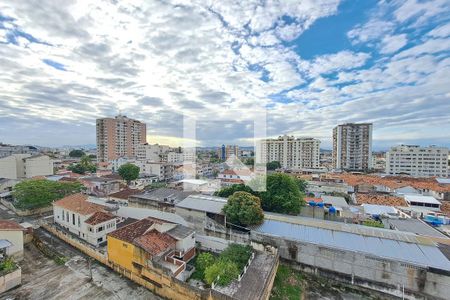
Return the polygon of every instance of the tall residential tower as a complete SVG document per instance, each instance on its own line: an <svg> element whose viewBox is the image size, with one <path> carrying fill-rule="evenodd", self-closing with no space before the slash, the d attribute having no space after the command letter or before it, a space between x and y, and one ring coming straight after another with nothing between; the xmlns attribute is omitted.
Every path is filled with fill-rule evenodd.
<svg viewBox="0 0 450 300"><path fill-rule="evenodd" d="M128 118L122 115L119 115L114 118L102 118L96 120L97 156L97 162L103 162L123 157L131 158L136 157L137 153L136 149L138 145L146 143L146 124L136 120Z"/></svg>
<svg viewBox="0 0 450 300"><path fill-rule="evenodd" d="M372 136L373 124L369 123L348 123L346 124L339 125L333 129L333 167L338 170L359 171L369 171L372 167Z"/></svg>
<svg viewBox="0 0 450 300"><path fill-rule="evenodd" d="M263 160L267 162L276 161L280 162L281 167L285 169L293 169L316 168L320 168L320 140L312 138L296 138L292 136L283 135L275 139L266 139L261 142L261 156Z"/></svg>

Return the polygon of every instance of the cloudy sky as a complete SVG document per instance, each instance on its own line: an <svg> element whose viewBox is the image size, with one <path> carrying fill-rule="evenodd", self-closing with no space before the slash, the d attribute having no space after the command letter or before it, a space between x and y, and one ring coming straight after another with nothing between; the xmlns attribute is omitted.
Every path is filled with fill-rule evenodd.
<svg viewBox="0 0 450 300"><path fill-rule="evenodd" d="M374 147L380 149L401 143L450 145L450 6L448 0L420 1L323 0L269 1L184 0L150 1L0 0L0 142L44 145L95 144L95 118L121 113L148 123L148 141L176 144L182 140L184 115L200 119L197 130L203 145L216 145L224 143L248 144L253 132L254 112L258 109L267 110L267 134L271 137L286 133L301 136L313 136L321 139L323 148L330 148L332 128L337 124L347 122L374 122ZM234 120L220 117L223 111L233 111Z"/></svg>

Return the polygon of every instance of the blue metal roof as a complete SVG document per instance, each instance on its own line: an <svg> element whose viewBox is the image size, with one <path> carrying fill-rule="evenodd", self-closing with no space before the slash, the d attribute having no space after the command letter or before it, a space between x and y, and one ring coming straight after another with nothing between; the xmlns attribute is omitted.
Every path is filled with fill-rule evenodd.
<svg viewBox="0 0 450 300"><path fill-rule="evenodd" d="M337 249L363 253L377 257L413 264L424 267L433 267L445 270L450 270L450 262L436 246L405 242L396 240L370 236L366 236L358 234L309 226L274 220L266 219L264 223L254 228L255 231L302 242L315 244Z"/></svg>

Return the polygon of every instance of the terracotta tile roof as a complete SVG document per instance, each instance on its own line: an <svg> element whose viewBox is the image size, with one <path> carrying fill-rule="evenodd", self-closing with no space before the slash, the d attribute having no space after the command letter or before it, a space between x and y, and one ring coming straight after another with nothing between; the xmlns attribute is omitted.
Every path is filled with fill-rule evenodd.
<svg viewBox="0 0 450 300"><path fill-rule="evenodd" d="M161 233L154 229L150 231L139 237L134 240L134 244L142 248L148 252L153 255L157 255L164 252L168 249L174 249L176 244L177 240L172 237L166 233Z"/></svg>
<svg viewBox="0 0 450 300"><path fill-rule="evenodd" d="M244 183L244 180L240 179L232 179L228 178L224 179L226 178L221 178L221 181L224 182L234 183L238 184L240 183Z"/></svg>
<svg viewBox="0 0 450 300"><path fill-rule="evenodd" d="M89 215L99 211L104 211L105 207L101 205L92 203L87 201L89 195L78 193L63 198L55 202L54 201L54 205L61 207L70 211L76 212L82 215Z"/></svg>
<svg viewBox="0 0 450 300"><path fill-rule="evenodd" d="M129 243L133 243L134 240L142 235L155 223L152 219L146 218L130 224L122 227L113 232L109 234L108 235L115 238Z"/></svg>
<svg viewBox="0 0 450 300"><path fill-rule="evenodd" d="M358 204L373 204L391 206L408 206L406 202L403 198L389 195L371 194L365 194L360 193L356 194L356 199Z"/></svg>
<svg viewBox="0 0 450 300"><path fill-rule="evenodd" d="M441 184L436 181L435 178L416 178L412 177L392 176L381 177L373 175L358 175L345 173L336 175L334 177L342 180L349 185L356 186L362 184L379 185L383 185L388 187L392 189L395 189L406 186L410 186L417 189L425 189L432 190L438 192L450 192L450 185Z"/></svg>
<svg viewBox="0 0 450 300"><path fill-rule="evenodd" d="M9 220L0 220L0 230L5 231L13 231L24 230L24 228L17 223L17 222Z"/></svg>
<svg viewBox="0 0 450 300"><path fill-rule="evenodd" d="M138 189L125 189L115 193L109 194L109 197L123 199L128 200L129 197L133 195L143 193L143 191Z"/></svg>
<svg viewBox="0 0 450 300"><path fill-rule="evenodd" d="M111 214L111 213L100 211L96 212L84 222L90 225L95 225L111 220L116 218L117 217Z"/></svg>

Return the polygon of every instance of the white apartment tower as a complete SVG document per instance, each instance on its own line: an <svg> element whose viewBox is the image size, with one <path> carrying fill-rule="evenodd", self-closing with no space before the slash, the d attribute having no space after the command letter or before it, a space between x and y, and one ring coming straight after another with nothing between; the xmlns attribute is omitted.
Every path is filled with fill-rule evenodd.
<svg viewBox="0 0 450 300"><path fill-rule="evenodd" d="M440 177L448 177L448 159L449 149L444 147L437 147L433 146L425 147L421 147L417 145L399 145L391 148L386 154L386 174L393 175L408 175L416 177L431 177L435 176Z"/></svg>
<svg viewBox="0 0 450 300"><path fill-rule="evenodd" d="M261 158L267 162L276 161L280 162L282 168L289 169L320 168L320 140L312 138L296 138L292 136L283 135L285 136L280 136L276 139L266 139L261 142Z"/></svg>
<svg viewBox="0 0 450 300"><path fill-rule="evenodd" d="M339 125L333 129L333 167L338 170L361 171L367 171L372 168L372 138L373 124L369 123L348 123L346 124Z"/></svg>
<svg viewBox="0 0 450 300"><path fill-rule="evenodd" d="M121 157L132 158L136 156L136 150L138 145L146 143L146 124L136 120L128 118L122 115L119 115L114 118L102 118L96 120L97 155L97 162L103 162L113 160Z"/></svg>

